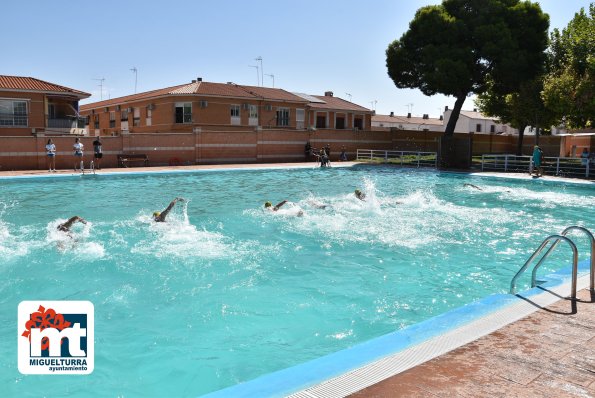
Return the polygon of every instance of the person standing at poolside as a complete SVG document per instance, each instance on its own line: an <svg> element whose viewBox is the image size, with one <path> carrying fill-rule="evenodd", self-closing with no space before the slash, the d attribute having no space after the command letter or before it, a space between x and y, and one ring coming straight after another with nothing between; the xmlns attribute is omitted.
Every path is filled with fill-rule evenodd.
<svg viewBox="0 0 595 398"><path fill-rule="evenodd" d="M346 161L348 160L347 158L346 149L343 145L339 158L340 161Z"/></svg>
<svg viewBox="0 0 595 398"><path fill-rule="evenodd" d="M79 138L77 137L75 140L75 144L73 145L75 161L74 166L74 170L76 171L77 170L77 166L81 167L81 172L83 172L83 166L80 164L83 160L83 155L84 145L81 143Z"/></svg>
<svg viewBox="0 0 595 398"><path fill-rule="evenodd" d="M533 157L533 161L535 172L535 176L538 177L542 176L542 167L543 153L541 149L538 145L534 145Z"/></svg>
<svg viewBox="0 0 595 398"><path fill-rule="evenodd" d="M56 147L52 140L53 139L48 139L47 145L45 147L47 153L47 157L48 165L49 169L48 172L56 172L55 165Z"/></svg>
<svg viewBox="0 0 595 398"><path fill-rule="evenodd" d="M584 148L581 154L581 164L586 167L589 162L589 152L587 148Z"/></svg>
<svg viewBox="0 0 595 398"><path fill-rule="evenodd" d="M102 152L102 144L98 135L95 141L93 141L94 152L95 166L96 169L100 169L100 165L103 153Z"/></svg>

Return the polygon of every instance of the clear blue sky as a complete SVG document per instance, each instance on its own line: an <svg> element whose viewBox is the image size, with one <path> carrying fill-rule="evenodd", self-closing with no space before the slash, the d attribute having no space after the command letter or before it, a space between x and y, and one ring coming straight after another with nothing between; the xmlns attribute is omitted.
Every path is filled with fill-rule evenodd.
<svg viewBox="0 0 595 398"><path fill-rule="evenodd" d="M318 95L330 90L338 96L355 102L383 114L393 111L397 114L407 114L406 104L413 103L413 115L429 114L436 118L445 105L453 106L455 99L442 96L426 97L418 91L397 89L386 73L385 51L389 43L402 35L419 7L440 2L428 0L312 0L290 1L278 0L156 1L40 1L23 0L2 3L0 74L34 77L92 93L91 102L100 100L99 82L92 79L105 78L103 98L112 98L134 93L134 73L129 70L135 66L138 70L138 92L185 83L200 76L206 81L257 85L255 57L262 56L264 73L275 75L275 87ZM589 6L589 0L540 0L541 8L550 15L550 29L565 27L580 8ZM272 86L272 78L264 75L264 85ZM467 99L463 109L473 108L472 99Z"/></svg>

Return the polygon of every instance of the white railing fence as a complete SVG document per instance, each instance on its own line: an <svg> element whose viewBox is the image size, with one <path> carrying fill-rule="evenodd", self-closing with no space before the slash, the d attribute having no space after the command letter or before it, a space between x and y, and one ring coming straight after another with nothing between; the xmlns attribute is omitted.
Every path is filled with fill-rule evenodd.
<svg viewBox="0 0 595 398"><path fill-rule="evenodd" d="M435 152L398 151L383 150L357 149L357 161L371 161L394 164L403 166L416 167L428 167L437 168L437 153Z"/></svg>
<svg viewBox="0 0 595 398"><path fill-rule="evenodd" d="M563 157L544 157L542 163L542 167L544 174L560 176L586 178L593 177L594 173L595 165L587 159ZM482 171L522 172L532 173L534 168L532 156L521 156L506 154L495 155L493 154L482 155L481 165Z"/></svg>

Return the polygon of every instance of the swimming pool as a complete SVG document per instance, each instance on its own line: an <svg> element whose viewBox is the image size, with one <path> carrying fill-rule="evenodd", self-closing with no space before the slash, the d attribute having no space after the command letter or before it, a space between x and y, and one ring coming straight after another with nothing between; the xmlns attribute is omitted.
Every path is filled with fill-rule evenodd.
<svg viewBox="0 0 595 398"><path fill-rule="evenodd" d="M349 168L201 172L2 180L0 187L0 270L4 282L0 288L0 309L6 321L0 327L0 379L9 396L51 394L63 396L137 396L196 396L312 359L413 324L491 294L507 292L511 278L545 236L577 223L591 229L595 213L593 186L536 181L517 181L429 171L360 166ZM95 306L95 370L91 376L21 376L16 369L16 309L19 301L38 299L90 300ZM189 200L175 207L167 223L151 223L151 212L162 209L177 195ZM74 240L55 230L58 224L76 213L90 222L74 227ZM544 272L568 265L568 254L562 250L544 265ZM263 201L279 202L285 198L293 202L274 214L262 210ZM366 202L358 201L351 192L358 187L367 194ZM578 238L581 257L588 256L587 243Z"/></svg>

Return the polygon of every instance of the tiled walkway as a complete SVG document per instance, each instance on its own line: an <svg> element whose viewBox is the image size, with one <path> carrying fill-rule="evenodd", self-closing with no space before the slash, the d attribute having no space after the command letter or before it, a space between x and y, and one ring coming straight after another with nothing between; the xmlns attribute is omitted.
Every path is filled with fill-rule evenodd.
<svg viewBox="0 0 595 398"><path fill-rule="evenodd" d="M358 392L352 397L528 397L595 397L595 296L587 290L581 290L578 295L577 311L573 314L570 301L562 300L523 319L457 349Z"/></svg>

